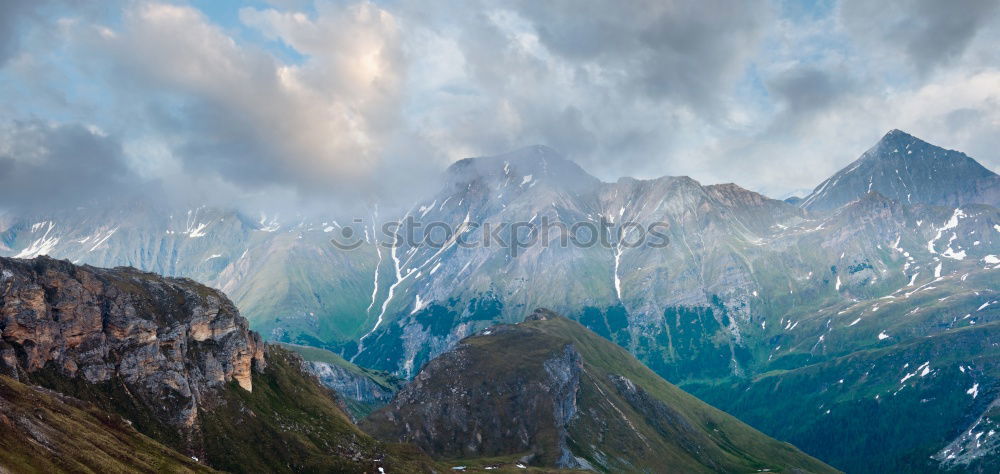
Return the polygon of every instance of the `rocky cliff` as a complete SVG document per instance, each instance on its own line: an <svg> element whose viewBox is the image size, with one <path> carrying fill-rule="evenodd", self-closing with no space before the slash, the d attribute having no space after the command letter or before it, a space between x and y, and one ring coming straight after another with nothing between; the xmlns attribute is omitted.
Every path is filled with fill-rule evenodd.
<svg viewBox="0 0 1000 474"><path fill-rule="evenodd" d="M98 419L117 420L158 442L212 467L232 472L375 472L379 467L396 472L426 471L423 454L405 448L386 446L360 431L343 411L335 395L304 370L302 358L279 347L265 345L223 293L186 279L171 279L129 268L103 269L40 257L30 260L0 258L0 371L26 384L41 385L39 393L64 394L94 406L86 410ZM14 423L11 456L0 457L0 469L19 466L45 471L43 460L32 460L32 436L49 430L49 426L67 426L70 433L104 439L122 431L109 424L105 429L84 430L86 421L59 407L61 418L35 423ZM54 445L69 463L56 470L75 470L72 465L93 466L94 453ZM118 452L120 446L110 442L103 447L105 453ZM103 470L117 470L102 457Z"/></svg>
<svg viewBox="0 0 1000 474"><path fill-rule="evenodd" d="M516 453L527 453L525 460L541 465L569 468L584 467L568 450L566 427L577 411L576 402L582 366L581 357L572 344L542 344L523 352L519 346L508 354L503 367L497 367L497 354L482 350L477 344L461 344L432 361L392 402L388 409L376 413L365 426L392 439L415 443L426 451L448 458L492 457ZM511 325L494 329L499 337L514 329Z"/></svg>
<svg viewBox="0 0 1000 474"><path fill-rule="evenodd" d="M180 430L189 442L197 438L198 409L208 401L212 390L234 380L245 390L252 390L251 371L264 365L264 346L258 334L251 332L231 302L220 293L185 279L169 279L127 268L107 270L40 257L34 260L0 259L0 369L17 378L47 369L71 379L78 377L92 385L119 379L135 401L153 410L158 419Z"/></svg>

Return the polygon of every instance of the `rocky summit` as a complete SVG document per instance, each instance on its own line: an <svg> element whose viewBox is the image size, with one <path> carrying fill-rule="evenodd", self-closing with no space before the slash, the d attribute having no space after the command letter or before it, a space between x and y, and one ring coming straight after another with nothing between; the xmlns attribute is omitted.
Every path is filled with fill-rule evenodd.
<svg viewBox="0 0 1000 474"><path fill-rule="evenodd" d="M829 211L844 205L869 192L876 192L906 204L925 204L955 207L972 204L1000 205L1000 176L993 172L963 153L935 146L900 130L892 130L856 160L822 183L811 194L796 204L813 211Z"/></svg>
<svg viewBox="0 0 1000 474"><path fill-rule="evenodd" d="M414 443L429 453L444 459L515 456L525 465L618 472L752 472L757 471L836 472L831 468L788 445L772 439L687 394L652 373L625 350L572 321L545 310L537 310L521 324L495 326L462 340L456 347L430 362L389 404L361 423L368 431L387 440Z"/></svg>

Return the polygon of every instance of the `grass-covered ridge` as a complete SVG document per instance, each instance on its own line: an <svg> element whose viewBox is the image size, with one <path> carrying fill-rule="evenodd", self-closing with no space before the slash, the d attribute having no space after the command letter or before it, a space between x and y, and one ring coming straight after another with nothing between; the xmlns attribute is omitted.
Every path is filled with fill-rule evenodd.
<svg viewBox="0 0 1000 474"><path fill-rule="evenodd" d="M389 439L413 439L445 458L461 459L476 451L492 456L514 455L524 447L523 436L530 437L530 461L537 466L564 465L568 450L578 461L568 463L614 472L753 472L763 470L775 472L835 472L832 468L789 445L775 440L669 384L620 347L575 322L542 310L521 324L501 325L462 340L454 351L444 355L446 363L432 361L417 378L420 393L412 385L399 394L392 404L369 417L361 426ZM570 402L557 397L555 404L531 391L546 391L546 384L566 376L566 372L552 380L554 362L579 359L579 383ZM571 406L573 415L563 422L558 414L548 425L522 421L526 414L513 407L539 407L536 414L545 419L549 407L557 407L557 413L566 413L565 407ZM472 452L461 440L470 436L481 440ZM454 420L432 417L439 411L450 413ZM437 433L437 438L411 431L415 425L419 431Z"/></svg>
<svg viewBox="0 0 1000 474"><path fill-rule="evenodd" d="M625 350L568 319L557 317L545 320L527 321L524 325L553 339L569 340L583 357L586 374L592 384L581 384L586 388L581 405L593 404L600 407L611 420L619 409L648 443L645 447L628 442L629 434L624 432L625 425L620 425L617 433L599 417L581 416L570 427L571 437L582 447L598 442L603 435L603 454L635 460L652 468L656 466L677 466L676 472L693 472L722 471L731 472L769 470L775 472L802 470L810 472L833 472L831 468L786 443L778 442L729 415L705 403L662 379ZM624 377L655 401L663 405L644 404L625 396L613 380L614 376ZM670 409L677 418L664 421L662 408ZM685 448L684 442L698 444L698 449ZM685 420L691 432L683 427Z"/></svg>
<svg viewBox="0 0 1000 474"><path fill-rule="evenodd" d="M318 384L311 376L302 371L299 357L277 346L269 346L267 357L268 367L253 377L254 390L248 393L233 382L223 391L220 405L201 412L208 462L221 469L237 472L377 472L380 466L388 472L426 472L431 466L429 460L419 452L404 446L386 445L375 440L358 429L337 403L334 394Z"/></svg>
<svg viewBox="0 0 1000 474"><path fill-rule="evenodd" d="M336 392L344 403L348 412L354 420L360 420L387 403L397 391L405 385L405 380L387 372L373 370L353 364L337 354L321 348L286 343L281 346L299 355L310 365L311 369L324 385Z"/></svg>
<svg viewBox="0 0 1000 474"><path fill-rule="evenodd" d="M387 389L395 391L399 389L405 382L405 381L387 372L365 368L352 363L335 353L325 349L303 345L282 343L281 346L300 355L305 361L314 362L321 362L341 367L355 374L369 379L381 386Z"/></svg>

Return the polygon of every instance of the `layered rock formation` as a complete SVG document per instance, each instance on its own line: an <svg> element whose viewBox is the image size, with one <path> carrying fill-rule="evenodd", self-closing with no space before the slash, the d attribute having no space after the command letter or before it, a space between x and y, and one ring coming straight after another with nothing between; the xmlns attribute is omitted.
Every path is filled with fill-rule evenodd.
<svg viewBox="0 0 1000 474"><path fill-rule="evenodd" d="M164 278L129 268L101 269L40 257L34 260L0 259L0 372L26 380L36 374L55 374L67 380L81 380L93 385L120 381L133 401L151 410L159 421L179 430L188 442L196 436L199 409L212 402L212 391L233 380L247 391L252 390L252 371L264 367L264 345L258 334L250 331L247 322L223 294L189 280Z"/></svg>

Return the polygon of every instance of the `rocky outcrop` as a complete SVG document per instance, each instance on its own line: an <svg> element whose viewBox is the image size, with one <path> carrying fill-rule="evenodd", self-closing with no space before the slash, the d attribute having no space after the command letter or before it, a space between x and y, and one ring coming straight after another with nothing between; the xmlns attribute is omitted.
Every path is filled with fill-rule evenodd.
<svg viewBox="0 0 1000 474"><path fill-rule="evenodd" d="M432 456L447 459L502 458L539 467L580 469L607 472L834 472L830 468L787 445L767 437L731 417L708 406L656 376L622 348L576 323L541 308L530 314L522 324L493 326L461 341L456 347L431 361L410 384L400 391L392 402L363 421L361 427L387 441L415 443Z"/></svg>
<svg viewBox="0 0 1000 474"><path fill-rule="evenodd" d="M264 366L264 343L223 294L186 279L165 278L130 268L102 269L41 257L31 260L0 258L0 371L14 377L28 380L48 374L62 380L78 381L96 386L120 388L133 404L144 407L158 422L177 430L188 441L197 437L199 411L212 404L214 390L234 381L245 390L252 391L252 372Z"/></svg>
<svg viewBox="0 0 1000 474"><path fill-rule="evenodd" d="M571 344L537 347L529 357L506 360L498 354L483 350L476 344L459 344L456 348L434 359L409 385L399 392L391 404L363 422L362 427L375 435L394 441L415 443L428 453L447 458L490 457L526 453L525 460L542 465L565 467L578 467L567 446L567 427L578 411L576 404L582 366L581 356ZM512 331L514 327L496 327L496 333Z"/></svg>

